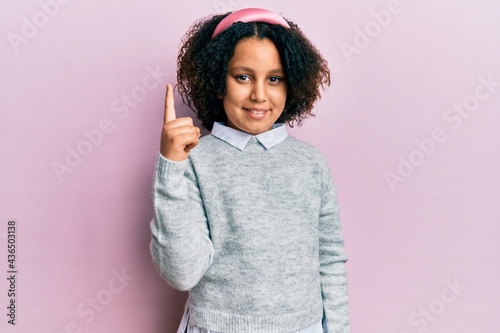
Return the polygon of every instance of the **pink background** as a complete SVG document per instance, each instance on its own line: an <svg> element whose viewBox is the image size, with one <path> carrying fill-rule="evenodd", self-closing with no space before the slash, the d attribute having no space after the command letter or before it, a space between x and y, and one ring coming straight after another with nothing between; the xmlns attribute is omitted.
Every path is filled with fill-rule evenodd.
<svg viewBox="0 0 500 333"><path fill-rule="evenodd" d="M343 1L259 1L239 0L195 1L93 1L43 0L25 2L11 1L0 10L0 223L0 277L1 331L29 333L93 332L158 333L175 332L187 294L171 289L155 271L149 253L149 223L152 217L151 184L162 121L164 85L175 80L175 59L180 38L194 20L210 14L245 7L267 7L298 23L329 61L334 81L317 107L317 115L291 133L319 147L328 158L336 181L347 252L352 332L411 333L417 332L492 333L500 331L500 245L500 83L500 5L493 1ZM7 325L6 237L8 220L14 218L18 224L17 326ZM191 114L176 95L178 115ZM66 158L75 149L81 153L79 157ZM66 166L57 176L53 165Z"/></svg>

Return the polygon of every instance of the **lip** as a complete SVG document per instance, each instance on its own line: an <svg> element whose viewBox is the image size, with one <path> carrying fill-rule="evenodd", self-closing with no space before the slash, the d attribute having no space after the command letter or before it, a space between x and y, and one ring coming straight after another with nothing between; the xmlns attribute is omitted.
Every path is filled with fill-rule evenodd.
<svg viewBox="0 0 500 333"><path fill-rule="evenodd" d="M246 111L254 111L265 112L270 110L271 109L263 108L248 108L244 107L243 109Z"/></svg>
<svg viewBox="0 0 500 333"><path fill-rule="evenodd" d="M264 119L269 111L270 111L270 109L260 108L243 108L244 111L246 111L249 117L250 118L258 121Z"/></svg>

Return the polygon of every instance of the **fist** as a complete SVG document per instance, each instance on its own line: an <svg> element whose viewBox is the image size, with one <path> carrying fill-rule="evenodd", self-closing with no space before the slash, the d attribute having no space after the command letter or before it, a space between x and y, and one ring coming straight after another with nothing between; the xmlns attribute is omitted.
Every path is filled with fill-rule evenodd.
<svg viewBox="0 0 500 333"><path fill-rule="evenodd" d="M193 125L193 119L190 117L176 118L174 103L173 88L169 83L167 86L166 93L164 115L164 123L161 135L160 150L161 155L166 158L173 161L183 161L188 157L191 150L198 145L200 134L200 129Z"/></svg>

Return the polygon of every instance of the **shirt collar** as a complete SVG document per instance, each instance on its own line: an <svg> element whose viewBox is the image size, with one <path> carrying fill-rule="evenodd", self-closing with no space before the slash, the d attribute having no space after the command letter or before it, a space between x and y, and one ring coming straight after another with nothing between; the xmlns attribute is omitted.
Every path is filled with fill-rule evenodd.
<svg viewBox="0 0 500 333"><path fill-rule="evenodd" d="M236 129L234 129L225 125L221 122L215 122L211 132L212 135L226 142L242 151L253 136L267 149L270 149L283 141L288 135L286 125L282 123L273 124L273 128L270 130L255 136Z"/></svg>

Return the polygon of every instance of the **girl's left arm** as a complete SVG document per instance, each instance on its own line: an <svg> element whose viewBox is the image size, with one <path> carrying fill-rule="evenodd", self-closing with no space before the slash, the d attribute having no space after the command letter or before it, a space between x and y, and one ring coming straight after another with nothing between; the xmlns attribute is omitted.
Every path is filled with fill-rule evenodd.
<svg viewBox="0 0 500 333"><path fill-rule="evenodd" d="M325 165L326 170L323 173L323 193L322 204L320 213L319 228L320 264L320 277L324 312L323 321L324 333L349 333L350 329L348 300L348 294L347 275L345 265L347 258L344 247L344 243L339 216L339 212L334 183L327 165Z"/></svg>

